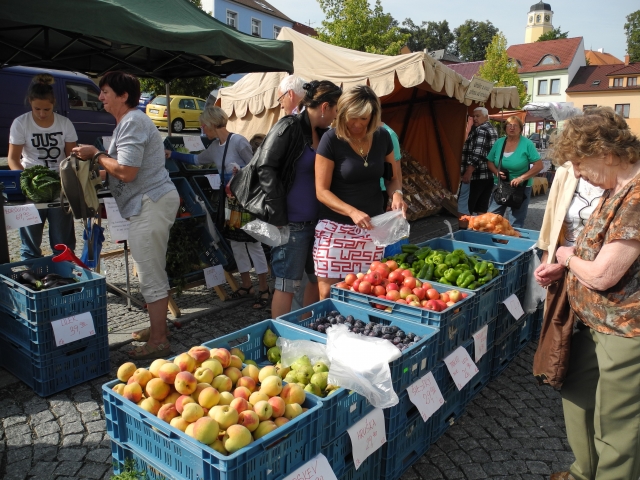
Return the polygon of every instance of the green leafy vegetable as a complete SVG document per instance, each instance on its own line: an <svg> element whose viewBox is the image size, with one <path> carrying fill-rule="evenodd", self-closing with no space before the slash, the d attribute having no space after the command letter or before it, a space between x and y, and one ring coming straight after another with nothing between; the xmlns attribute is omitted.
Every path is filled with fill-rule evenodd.
<svg viewBox="0 0 640 480"><path fill-rule="evenodd" d="M39 165L27 168L20 174L20 185L23 193L32 201L38 203L50 202L58 198L60 194L61 185L60 184L60 178L58 173L42 165Z"/></svg>

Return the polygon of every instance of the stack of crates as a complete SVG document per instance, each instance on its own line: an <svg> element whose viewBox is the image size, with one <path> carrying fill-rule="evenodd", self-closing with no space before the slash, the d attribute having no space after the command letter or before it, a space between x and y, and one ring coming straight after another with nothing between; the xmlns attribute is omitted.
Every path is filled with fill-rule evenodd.
<svg viewBox="0 0 640 480"><path fill-rule="evenodd" d="M102 276L68 262L53 262L50 256L0 266L0 365L16 376L43 398L108 373L110 369L106 303L106 279ZM60 344L55 339L52 322L87 312L91 314L95 334L69 343ZM22 273L28 270L41 277L52 272L66 278L75 278L78 283L37 291L19 282Z"/></svg>

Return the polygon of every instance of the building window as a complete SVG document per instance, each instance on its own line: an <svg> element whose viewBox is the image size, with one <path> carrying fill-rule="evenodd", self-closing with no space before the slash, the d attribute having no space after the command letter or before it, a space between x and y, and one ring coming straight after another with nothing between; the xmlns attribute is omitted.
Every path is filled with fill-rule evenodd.
<svg viewBox="0 0 640 480"><path fill-rule="evenodd" d="M584 105L583 108L583 112L585 112L590 109L595 108L598 106L594 104L590 105Z"/></svg>
<svg viewBox="0 0 640 480"><path fill-rule="evenodd" d="M623 78L614 78L613 81L613 86L616 87L622 87L623 85Z"/></svg>
<svg viewBox="0 0 640 480"><path fill-rule="evenodd" d="M627 87L633 86L637 86L637 77L628 77L627 80Z"/></svg>
<svg viewBox="0 0 640 480"><path fill-rule="evenodd" d="M227 9L226 15L227 21L227 25L235 29L239 28L238 27L238 14L235 12L228 10Z"/></svg>
<svg viewBox="0 0 640 480"><path fill-rule="evenodd" d="M552 55L545 55L539 63L538 65L552 65L559 64L560 62L558 58Z"/></svg>
<svg viewBox="0 0 640 480"><path fill-rule="evenodd" d="M624 118L629 118L630 108L630 104L617 104L616 103L615 108L616 113L620 115Z"/></svg>
<svg viewBox="0 0 640 480"><path fill-rule="evenodd" d="M525 92L528 93L528 81L522 81L523 84L525 88Z"/></svg>
<svg viewBox="0 0 640 480"><path fill-rule="evenodd" d="M552 79L551 82L551 94L560 94L560 79Z"/></svg>
<svg viewBox="0 0 640 480"><path fill-rule="evenodd" d="M277 39L278 35L280 34L281 30L282 27L274 25L273 30L273 38L276 39Z"/></svg>
<svg viewBox="0 0 640 480"><path fill-rule="evenodd" d="M541 95L547 95L548 93L548 80L540 80L539 83L538 94Z"/></svg>
<svg viewBox="0 0 640 480"><path fill-rule="evenodd" d="M251 34L254 36L261 37L261 20L253 18L251 20Z"/></svg>

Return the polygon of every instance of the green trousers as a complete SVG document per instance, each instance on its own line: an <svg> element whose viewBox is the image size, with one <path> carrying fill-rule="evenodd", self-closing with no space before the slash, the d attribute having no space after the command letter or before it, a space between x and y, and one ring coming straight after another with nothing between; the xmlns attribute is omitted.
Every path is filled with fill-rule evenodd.
<svg viewBox="0 0 640 480"><path fill-rule="evenodd" d="M584 328L574 334L572 341L569 370L561 391L568 440L576 459L569 470L576 480L637 480L640 476L640 337L630 338L601 334L589 328Z"/></svg>

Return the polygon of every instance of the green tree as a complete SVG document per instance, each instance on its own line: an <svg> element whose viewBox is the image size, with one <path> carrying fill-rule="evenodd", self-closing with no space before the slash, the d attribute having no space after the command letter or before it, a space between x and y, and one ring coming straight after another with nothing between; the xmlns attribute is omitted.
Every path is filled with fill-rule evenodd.
<svg viewBox="0 0 640 480"><path fill-rule="evenodd" d="M569 32L561 32L561 28L560 26L557 28L555 28L541 35L535 42L541 42L551 40L564 39L568 38Z"/></svg>
<svg viewBox="0 0 640 480"><path fill-rule="evenodd" d="M431 51L443 49L451 51L455 38L453 34L450 30L448 22L444 20L440 22L427 21L423 21L421 25L414 24L412 20L407 18L402 24L401 32L410 35L406 45L413 51L422 51L424 50Z"/></svg>
<svg viewBox="0 0 640 480"><path fill-rule="evenodd" d="M369 5L368 0L317 0L325 15L318 37L323 42L355 50L386 55L397 55L406 43L410 35L401 33L396 21L391 16L383 11L381 3L377 0L373 9Z"/></svg>
<svg viewBox="0 0 640 480"><path fill-rule="evenodd" d="M501 87L510 86L516 86L520 97L520 107L523 107L529 101L530 97L526 91L526 87L519 77L517 64L508 57L507 50L507 40L503 33L498 33L493 38L486 50L486 60L479 70L477 75L483 78L483 79L496 82L495 86Z"/></svg>
<svg viewBox="0 0 640 480"><path fill-rule="evenodd" d="M624 28L627 39L627 52L630 57L630 62L640 62L640 9L626 16L627 21L624 25Z"/></svg>
<svg viewBox="0 0 640 480"><path fill-rule="evenodd" d="M472 20L468 20L454 30L455 42L455 52L462 60L467 62L484 60L487 47L492 41L493 37L499 33L499 29L493 25L490 21L482 22Z"/></svg>

